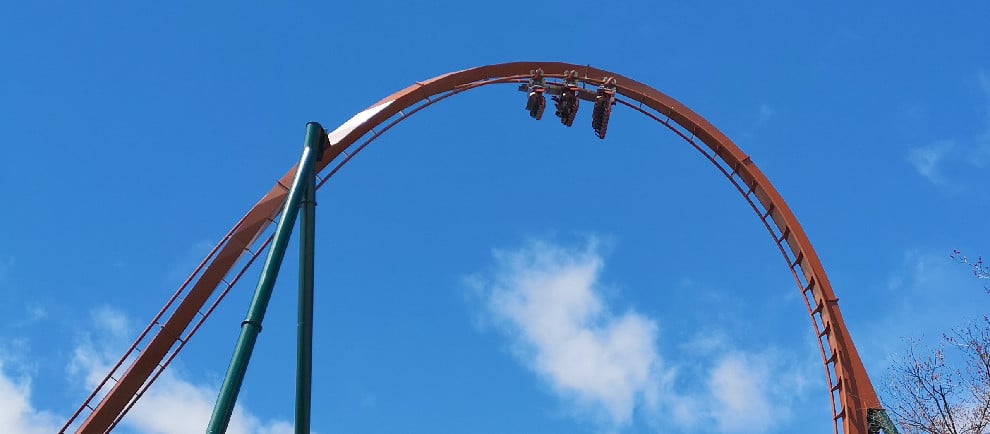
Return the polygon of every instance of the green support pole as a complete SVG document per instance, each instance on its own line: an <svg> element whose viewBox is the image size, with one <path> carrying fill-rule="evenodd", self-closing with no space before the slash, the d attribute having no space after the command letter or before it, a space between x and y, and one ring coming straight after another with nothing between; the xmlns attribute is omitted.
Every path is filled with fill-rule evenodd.
<svg viewBox="0 0 990 434"><path fill-rule="evenodd" d="M326 137L323 129L317 122L308 122L304 149L275 232L273 241L267 257L246 318L242 323L242 328L206 432L210 434L222 434L226 432L257 336L261 330L261 324L271 296L273 287L304 195L307 189L306 180L313 176L317 152L325 141Z"/></svg>
<svg viewBox="0 0 990 434"><path fill-rule="evenodd" d="M867 410L867 417L869 424L868 429L868 433L875 434L882 432L885 434L899 434L896 426L890 418L886 411L882 408L872 408Z"/></svg>
<svg viewBox="0 0 990 434"><path fill-rule="evenodd" d="M306 190L300 213L300 240L299 285L297 336L296 404L295 411L295 434L310 434L310 427L313 323L315 226L315 199L316 183L315 173L311 173L306 181ZM322 159L322 144L316 150L316 160Z"/></svg>

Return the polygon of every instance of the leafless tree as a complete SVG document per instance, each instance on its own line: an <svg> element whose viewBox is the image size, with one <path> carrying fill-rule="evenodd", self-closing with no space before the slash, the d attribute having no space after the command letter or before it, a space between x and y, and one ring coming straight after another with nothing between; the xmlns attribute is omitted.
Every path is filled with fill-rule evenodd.
<svg viewBox="0 0 990 434"><path fill-rule="evenodd" d="M898 361L889 369L884 388L884 406L903 434L990 434L990 316L985 316L980 320L972 321L943 335L939 343L933 348L916 340L911 342ZM955 250L951 258L971 267L976 277L980 279L990 279L990 271L981 259L970 261Z"/></svg>
<svg viewBox="0 0 990 434"><path fill-rule="evenodd" d="M939 346L933 349L927 349L917 341L911 343L898 362L893 365L887 377L884 404L887 410L904 434L990 434L990 327L990 318L985 317L982 321L966 325L944 336Z"/></svg>
<svg viewBox="0 0 990 434"><path fill-rule="evenodd" d="M978 257L975 261L971 260L957 250L954 250L950 256L954 260L970 267L975 278L980 279L990 279L990 265L984 262L983 257ZM988 293L990 293L990 287L985 287Z"/></svg>

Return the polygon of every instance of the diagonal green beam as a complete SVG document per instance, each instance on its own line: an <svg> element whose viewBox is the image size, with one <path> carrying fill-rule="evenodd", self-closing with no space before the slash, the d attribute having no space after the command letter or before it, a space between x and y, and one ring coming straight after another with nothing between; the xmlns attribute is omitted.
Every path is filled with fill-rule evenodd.
<svg viewBox="0 0 990 434"><path fill-rule="evenodd" d="M303 153L299 163L274 235L272 244L267 257L246 318L241 325L241 331L206 432L210 434L222 434L226 432L247 368L272 292L302 200L307 190L306 180L311 180L314 175L314 167L320 150L327 137L322 127L316 122L308 123Z"/></svg>

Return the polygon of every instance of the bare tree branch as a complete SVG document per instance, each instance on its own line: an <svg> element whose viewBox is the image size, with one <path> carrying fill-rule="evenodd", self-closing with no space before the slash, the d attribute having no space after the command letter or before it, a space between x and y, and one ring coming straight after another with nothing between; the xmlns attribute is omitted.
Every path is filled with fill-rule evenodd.
<svg viewBox="0 0 990 434"><path fill-rule="evenodd" d="M923 345L920 340L908 340L905 351L889 368L881 393L883 405L904 434L990 434L990 316L984 316L981 321L972 321L943 335L935 347ZM990 279L990 267L980 258L972 261L955 249L950 256L954 260L968 266L976 279Z"/></svg>

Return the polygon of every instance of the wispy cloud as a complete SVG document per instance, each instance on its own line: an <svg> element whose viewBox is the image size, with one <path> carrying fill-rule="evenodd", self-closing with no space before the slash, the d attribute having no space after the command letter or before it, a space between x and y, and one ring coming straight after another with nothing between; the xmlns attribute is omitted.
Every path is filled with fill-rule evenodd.
<svg viewBox="0 0 990 434"><path fill-rule="evenodd" d="M632 309L616 309L601 295L603 286L600 280L605 263L593 238L581 248L571 249L540 241L534 241L517 250L494 250L494 270L489 277L474 277L471 281L484 295L488 313L507 335L519 360L532 371L581 417L589 414L608 431L617 431L630 424L639 413L646 422L657 429L704 430L713 425L723 432L757 433L770 430L786 419L794 397L804 393L804 371L793 369L793 363L776 350L742 351L725 342L719 333L700 336L697 342L687 344L697 358L671 363L658 350L658 321ZM677 380L679 370L701 381Z"/></svg>
<svg viewBox="0 0 990 434"><path fill-rule="evenodd" d="M745 118L752 121L738 134L743 137L751 138L756 137L766 124L772 122L778 115L778 111L766 102L761 102L755 111L750 111L746 113Z"/></svg>
<svg viewBox="0 0 990 434"><path fill-rule="evenodd" d="M686 392L678 396L678 403L688 408L690 417L681 419L681 428L690 428L691 432L745 433L771 432L792 420L796 409L814 387L808 387L821 379L818 357L810 346L804 351L787 352L772 346L742 348L732 340L728 331L716 329L699 332L692 338L678 347L686 357L680 362L685 365L680 371L686 376L700 379L699 384L685 386Z"/></svg>
<svg viewBox="0 0 990 434"><path fill-rule="evenodd" d="M862 324L863 333L857 335L858 346L868 364L867 369L874 374L882 374L905 347L905 340L926 339L932 342L944 333L984 314L987 301L987 296L980 281L973 279L968 269L952 261L946 251L911 250L905 252L900 263L890 271L882 298L884 308L880 310L881 314Z"/></svg>
<svg viewBox="0 0 990 434"><path fill-rule="evenodd" d="M216 243L208 240L199 240L192 243L185 252L168 266L165 276L168 282L182 282L188 275L190 270L194 270Z"/></svg>
<svg viewBox="0 0 990 434"><path fill-rule="evenodd" d="M708 415L714 420L719 431L725 433L742 433L765 432L774 428L782 421L788 420L791 415L790 405L782 405L803 394L807 383L805 371L787 362L786 358L774 351L769 351L756 353L739 351L734 351L720 357L711 370L707 379L707 385L711 400L715 405L707 407Z"/></svg>
<svg viewBox="0 0 990 434"><path fill-rule="evenodd" d="M980 71L977 78L979 87L986 100L986 105L983 124L978 127L980 131L971 137L959 138L947 138L939 140L931 144L912 148L908 150L907 160L920 175L934 184L942 186L948 185L949 181L945 175L945 166L970 166L979 169L985 168L990 161L990 76L984 71Z"/></svg>
<svg viewBox="0 0 990 434"><path fill-rule="evenodd" d="M969 157L969 161L977 167L982 168L986 166L990 161L990 107L985 112L985 124L982 132L977 136L974 148ZM986 71L980 71L979 80L981 89L986 97L988 102L988 106L990 106L990 76Z"/></svg>
<svg viewBox="0 0 990 434"><path fill-rule="evenodd" d="M715 418L721 431L739 432L748 430L759 431L765 430L772 417L773 410L765 394L761 393L760 383L764 382L766 372L754 373L748 367L753 364L742 355L734 355L724 358L717 363L708 379L708 385L713 397L718 404L718 408L726 410L715 413Z"/></svg>
<svg viewBox="0 0 990 434"><path fill-rule="evenodd" d="M178 434L203 431L209 421L218 390L210 385L196 384L186 381L173 365L161 376L122 421L122 425L139 433ZM84 378L85 388L94 388L119 356L126 341L134 332L132 323L124 314L111 308L104 307L96 310L92 315L95 333L83 337L76 347L68 370L71 378ZM242 406L238 405L235 409L227 432L233 434L288 434L293 432L292 425L285 421L263 421L246 411Z"/></svg>
<svg viewBox="0 0 990 434"><path fill-rule="evenodd" d="M203 431L208 423L218 390L210 385L196 384L185 379L173 366L162 375L122 421L122 427L129 432L152 434L183 434ZM90 389L95 387L119 356L122 347L133 334L133 322L121 312L104 306L91 313L89 333L80 337L67 368L68 378L79 389ZM45 434L56 432L67 418L31 405L31 372L18 361L29 357L23 354L10 354L9 349L0 352L0 425L4 434ZM288 421L274 420L264 421L237 405L227 432L233 434L289 434L293 432L292 426ZM27 351L27 345L17 345L14 349L22 352Z"/></svg>
<svg viewBox="0 0 990 434"><path fill-rule="evenodd" d="M42 321L48 318L48 311L44 306L38 305L30 305L25 308L23 317L22 318L12 322L12 328L22 328Z"/></svg>
<svg viewBox="0 0 990 434"><path fill-rule="evenodd" d="M31 403L31 378L26 375L17 375L5 367L4 360L0 359L0 425L5 433L16 434L49 434L56 431L60 428L62 419L50 412L34 408Z"/></svg>
<svg viewBox="0 0 990 434"><path fill-rule="evenodd" d="M9 275L14 266L15 262L12 257L0 257L0 282L4 281Z"/></svg>
<svg viewBox="0 0 990 434"><path fill-rule="evenodd" d="M768 104L765 102L760 105L758 112L757 122L757 126L761 126L765 123L772 119L776 116L776 111Z"/></svg>
<svg viewBox="0 0 990 434"><path fill-rule="evenodd" d="M946 157L955 149L955 142L944 140L931 145L911 149L908 154L908 161L920 175L937 185L944 185L946 181L941 171L941 166Z"/></svg>
<svg viewBox="0 0 990 434"><path fill-rule="evenodd" d="M885 293L880 293L883 305L869 321L864 322L861 328L866 333L857 333L858 344L882 403L892 406L898 399L897 383L906 380L898 365L911 360L911 352L921 357L939 352L940 363L945 363L946 372L955 372L960 390L968 390L961 380L968 376L960 353L948 348L939 348L945 336L984 317L988 298L981 281L975 279L967 267L954 261L947 250L915 250L905 252L900 263L891 269ZM965 414L968 403L955 402L952 393L946 398L960 414Z"/></svg>

